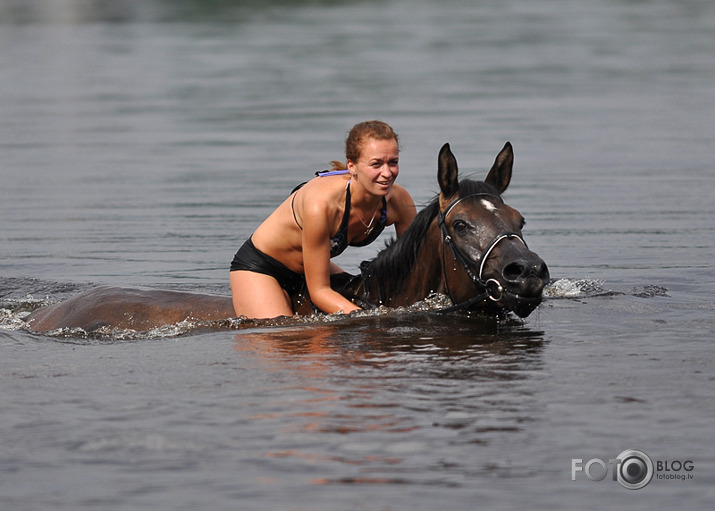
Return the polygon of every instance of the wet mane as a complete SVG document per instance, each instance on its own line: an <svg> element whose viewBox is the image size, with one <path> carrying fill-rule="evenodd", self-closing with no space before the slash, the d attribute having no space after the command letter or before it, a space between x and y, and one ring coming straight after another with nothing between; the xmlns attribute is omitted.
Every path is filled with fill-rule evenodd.
<svg viewBox="0 0 715 511"><path fill-rule="evenodd" d="M437 194L426 207L419 211L409 228L398 239L392 238L386 242L385 246L373 259L362 262L360 266L362 276L365 281L375 279L380 289L379 296L394 296L400 289L406 277L413 269L423 242L432 223L439 211L439 197ZM499 196L498 191L492 186L482 181L475 181L466 179L459 183L459 196L463 197L478 193L489 193Z"/></svg>

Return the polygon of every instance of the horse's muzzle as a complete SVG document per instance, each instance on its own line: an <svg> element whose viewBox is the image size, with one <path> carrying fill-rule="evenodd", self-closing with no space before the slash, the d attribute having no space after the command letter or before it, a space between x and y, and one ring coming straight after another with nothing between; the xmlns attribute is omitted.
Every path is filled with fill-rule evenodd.
<svg viewBox="0 0 715 511"><path fill-rule="evenodd" d="M528 316L542 301L543 290L550 280L549 270L545 262L534 252L529 252L528 254L511 261L502 268L499 280L503 288L502 296L497 303L500 307L511 311L523 318Z"/></svg>

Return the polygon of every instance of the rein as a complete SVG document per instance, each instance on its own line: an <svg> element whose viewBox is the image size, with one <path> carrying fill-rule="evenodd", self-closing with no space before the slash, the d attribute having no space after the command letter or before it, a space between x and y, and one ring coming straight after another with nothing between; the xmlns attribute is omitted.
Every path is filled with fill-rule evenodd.
<svg viewBox="0 0 715 511"><path fill-rule="evenodd" d="M474 197L485 196L498 199L501 203L503 201L498 195L487 193L477 193L455 199L445 209L444 213L438 212L438 223L442 233L442 278L449 297L454 305L437 311L442 314L470 308L477 303L491 301L497 302L502 298L504 290L501 284L494 278L483 280L483 271L487 260L496 246L503 240L516 238L522 242L526 248L526 243L521 235L515 232L504 232L497 234L480 254L477 261L473 261L458 247L449 233L446 226L446 217L455 206L463 200ZM472 283L484 291L461 303L455 303L447 278L445 251L445 245L449 247L455 261L459 261L463 266ZM478 268L476 276L473 270Z"/></svg>

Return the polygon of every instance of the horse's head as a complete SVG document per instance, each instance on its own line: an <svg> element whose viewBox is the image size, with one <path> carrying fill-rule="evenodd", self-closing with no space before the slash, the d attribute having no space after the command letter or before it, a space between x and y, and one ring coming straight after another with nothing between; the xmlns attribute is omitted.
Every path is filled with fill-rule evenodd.
<svg viewBox="0 0 715 511"><path fill-rule="evenodd" d="M511 179L513 160L512 146L508 141L497 157L484 182L465 180L459 183L457 162L447 143L441 148L438 161L438 179L440 188L438 221L442 235L443 278L447 293L458 308L481 308L486 302L487 308L509 310L521 317L527 317L541 302L543 289L549 280L549 271L544 261L527 247L521 233L525 222L521 214L503 202L501 195L507 188Z"/></svg>

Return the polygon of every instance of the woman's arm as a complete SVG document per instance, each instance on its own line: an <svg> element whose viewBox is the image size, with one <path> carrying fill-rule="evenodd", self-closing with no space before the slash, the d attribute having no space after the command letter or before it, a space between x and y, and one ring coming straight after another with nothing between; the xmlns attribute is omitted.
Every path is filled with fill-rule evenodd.
<svg viewBox="0 0 715 511"><path fill-rule="evenodd" d="M303 212L304 222L302 240L303 261L305 277L311 300L322 312L331 313L340 312L349 313L360 308L332 289L330 285L331 264L330 257L330 212L325 204L316 201L309 204L305 200Z"/></svg>

